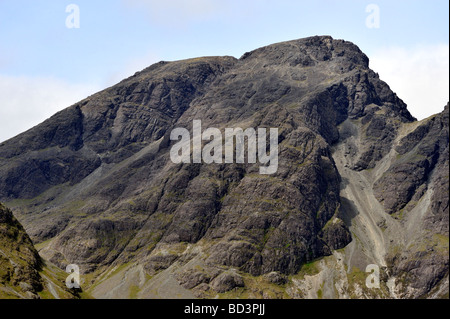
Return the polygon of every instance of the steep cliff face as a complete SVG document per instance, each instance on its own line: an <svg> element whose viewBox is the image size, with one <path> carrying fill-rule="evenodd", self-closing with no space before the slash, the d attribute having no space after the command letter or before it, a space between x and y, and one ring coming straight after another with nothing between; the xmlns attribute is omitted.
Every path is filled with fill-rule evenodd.
<svg viewBox="0 0 450 319"><path fill-rule="evenodd" d="M448 135L448 108L441 114L421 122L415 121L404 104L369 67L369 60L354 44L324 36L274 44L245 54L239 59L228 57L209 57L173 62L160 62L111 87L64 110L40 125L0 145L0 198L12 207L32 238L43 245L40 255L63 268L68 263L77 263L85 273L92 273L91 292L97 297L134 297L213 297L218 293L234 293L238 296L265 297L340 297L396 296L401 297L440 296L448 285ZM260 163L208 164L173 164L169 153L175 142L169 139L173 128L185 128L192 132L194 120L200 120L203 128L278 128L279 160L276 174L260 175ZM362 269L369 264L378 264L382 269L389 289L367 292L360 288L364 281L354 283L355 269ZM336 277L343 289L334 290ZM305 273L309 266L318 271ZM273 295L264 295L271 286ZM415 229L424 230L423 237Z"/></svg>
<svg viewBox="0 0 450 319"><path fill-rule="evenodd" d="M375 185L375 193L387 212L393 215L406 229L404 235L404 246L390 248L387 259L395 275L403 282L401 287L407 296L426 295L441 282L447 282L446 292L448 295L448 272L449 252L448 248L449 220L449 139L448 131L449 114L448 104L443 112L424 121L408 132L399 142L395 149L397 156L390 168L385 172Z"/></svg>
<svg viewBox="0 0 450 319"><path fill-rule="evenodd" d="M353 157L362 151L367 129L363 121L345 122L340 126L341 139L333 148L333 155L343 180L341 192L341 201L345 207L345 219L355 239L345 250L345 259L349 268L364 271L367 264L376 264L381 268L384 275L385 290L381 295L401 298L438 297L448 296L448 143L448 105L443 112L422 121L402 124L398 129L389 151L370 170L352 170ZM360 290L359 296L371 296L373 292Z"/></svg>

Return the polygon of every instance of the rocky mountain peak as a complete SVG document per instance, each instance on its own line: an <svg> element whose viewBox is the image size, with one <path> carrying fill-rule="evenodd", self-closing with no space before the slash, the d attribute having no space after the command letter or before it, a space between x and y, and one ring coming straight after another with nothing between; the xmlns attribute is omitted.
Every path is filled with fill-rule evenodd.
<svg viewBox="0 0 450 319"><path fill-rule="evenodd" d="M411 115L405 104L369 66L369 59L354 44L325 35L268 45L245 54L239 60L232 57L205 57L180 61L158 63L58 113L43 123L0 145L0 199L12 207L34 241L42 243L41 256L62 268L71 262L98 279L91 291L97 297L119 297L136 278L152 278L139 283L139 297L154 297L155 289L164 295L212 297L236 288L246 289L257 281L282 283L277 292L297 298L318 295L302 286L312 287L304 275L306 265L313 265L330 287L334 287L333 278L340 278L341 291L327 290L327 296L345 298L356 292L361 297L375 295L381 297L439 295L448 280L448 229L442 226L448 218L448 197L438 190L448 184L448 176L443 173L448 164L448 126L444 124L446 112L418 123ZM201 121L203 128L215 128L222 131L228 128L278 128L278 164L276 174L259 174L260 163L173 163L169 152L176 142L170 138L175 127L192 131L194 121ZM382 268L390 286L376 293L355 288L350 279L370 263ZM413 264L404 261L423 256L415 273L409 272ZM106 275L128 264L127 270L110 278ZM128 282L119 289L112 289L113 282ZM422 275L421 287L414 286L415 279ZM252 296L261 298L262 290L255 289ZM404 285L390 284L400 277ZM431 246L438 253L426 253ZM419 230L421 225L434 225ZM398 251L405 251L400 260Z"/></svg>

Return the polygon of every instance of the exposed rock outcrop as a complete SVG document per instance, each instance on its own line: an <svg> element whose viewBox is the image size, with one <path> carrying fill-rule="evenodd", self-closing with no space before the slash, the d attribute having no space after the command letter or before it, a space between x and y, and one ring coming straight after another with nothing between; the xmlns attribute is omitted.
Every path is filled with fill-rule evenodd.
<svg viewBox="0 0 450 319"><path fill-rule="evenodd" d="M347 267L375 262L386 268L387 279L404 278L402 286L396 285L399 296L420 298L439 288L448 274L448 213L448 111L419 123L409 113L406 106L369 67L369 59L355 44L325 36L317 36L267 46L245 54L239 59L228 57L208 57L172 62L160 62L111 87L60 112L40 125L0 145L0 199L10 204L34 241L45 243L40 255L62 268L69 263L78 263L84 273L96 272L106 292L109 272L123 265L138 265L133 273L145 273L153 279L139 281L140 291L151 291L148 285L164 285L165 291L193 289L198 297L212 297L214 293L235 293L236 287L252 290L259 297L268 295L246 286L248 276L293 292L289 296L300 297L287 278L303 272L305 267L327 256L334 258L336 250L344 249ZM170 140L170 133L175 127L192 130L193 120L201 120L202 128L278 128L279 160L277 172L271 175L259 175L259 164L173 164L169 152L175 142ZM415 227L428 229L421 246L408 246L415 234ZM336 297L350 297L349 286L340 292L330 291ZM342 260L336 260L334 264L344 279ZM413 213L402 222L402 217L415 209ZM277 288L273 296L284 296ZM332 273L317 278L332 278Z"/></svg>

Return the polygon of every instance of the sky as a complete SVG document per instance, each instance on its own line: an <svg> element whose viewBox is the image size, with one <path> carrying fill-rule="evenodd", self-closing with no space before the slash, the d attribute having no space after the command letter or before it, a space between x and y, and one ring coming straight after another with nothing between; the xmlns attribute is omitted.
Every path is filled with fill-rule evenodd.
<svg viewBox="0 0 450 319"><path fill-rule="evenodd" d="M12 137L38 124L55 113L161 60L170 61L203 56L233 56L238 58L247 52L269 44L316 35L328 35L355 43L370 58L370 66L408 106L413 116L420 120L442 111L449 98L449 2L445 0L394 0L314 0L164 0L0 0L0 142Z"/></svg>

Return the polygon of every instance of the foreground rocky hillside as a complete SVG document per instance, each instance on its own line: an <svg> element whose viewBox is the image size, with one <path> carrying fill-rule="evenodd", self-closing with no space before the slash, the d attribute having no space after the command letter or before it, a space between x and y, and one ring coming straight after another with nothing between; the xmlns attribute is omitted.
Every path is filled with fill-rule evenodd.
<svg viewBox="0 0 450 319"><path fill-rule="evenodd" d="M0 284L0 294L4 296L9 294L13 295L17 292L14 288L22 290L24 296L32 298L36 296L36 292L42 289L42 282L38 272L41 260L30 239L23 228L13 216L10 210L0 204Z"/></svg>
<svg viewBox="0 0 450 319"><path fill-rule="evenodd" d="M325 37L314 37L270 45L245 54L239 59L228 57L208 57L172 62L160 62L111 87L60 112L36 127L0 145L0 199L9 205L38 247L41 257L63 269L70 263L79 265L85 277L84 287L96 298L211 298L218 297L285 298L391 298L448 297L448 105L442 113L419 122L412 117L403 103L369 66L369 60L353 43ZM192 131L193 120L201 120L203 128L278 128L279 160L277 173L270 175L260 175L259 164L175 164L170 160L171 130L181 127ZM368 264L381 268L381 284L378 289L365 286Z"/></svg>
<svg viewBox="0 0 450 319"><path fill-rule="evenodd" d="M70 299L79 297L79 294L69 290L64 286L66 274L54 267L46 265L42 260L28 235L9 209L0 203L0 299L41 299L39 298L52 299L59 298Z"/></svg>

